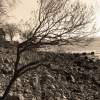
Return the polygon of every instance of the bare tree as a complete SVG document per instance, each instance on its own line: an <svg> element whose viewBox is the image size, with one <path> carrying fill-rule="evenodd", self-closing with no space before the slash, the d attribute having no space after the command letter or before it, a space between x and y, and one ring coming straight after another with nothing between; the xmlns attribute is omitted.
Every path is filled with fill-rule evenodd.
<svg viewBox="0 0 100 100"><path fill-rule="evenodd" d="M45 45L56 44L66 44L70 43L71 44L80 42L85 39L86 39L87 36L93 33L94 33L94 26L93 28L94 23L91 23L94 21L93 10L88 9L85 5L80 4L79 2L75 2L74 5L69 1L65 0L58 0L60 1L54 0L50 0L46 1L44 0L40 0L40 7L37 15L35 14L36 19L36 23L30 33L34 35L31 38L33 37L33 41L38 42Z"/></svg>
<svg viewBox="0 0 100 100"><path fill-rule="evenodd" d="M4 30L5 28L5 33L7 34L5 34L8 38L9 36L9 38L12 44L14 36L22 31L16 26L18 25L12 24L6 24L4 25L3 26Z"/></svg>
<svg viewBox="0 0 100 100"><path fill-rule="evenodd" d="M94 22L93 17L94 19L93 13L93 9L92 11L88 9L87 8L86 6L81 4L78 2L74 2L74 4L73 4L68 0L50 0L44 1L46 0L40 0L39 3L38 15L37 13L36 16L36 22L33 28L29 33L29 34L33 34L29 37L23 42L19 44L18 44L17 48L16 57L16 61L14 67L14 73L11 80L6 89L2 98L2 100L7 96L10 90L12 85L16 80L19 77L25 73L30 70L34 70L38 68L40 66L44 64L42 63L46 61L46 58L37 61L33 61L19 68L19 63L22 53L30 49L36 48L36 49L41 47L44 45L64 45L70 43L68 44L73 44L87 40L87 38L86 37L93 33L94 33ZM47 65L47 69L48 67L52 72L52 68L51 70Z"/></svg>

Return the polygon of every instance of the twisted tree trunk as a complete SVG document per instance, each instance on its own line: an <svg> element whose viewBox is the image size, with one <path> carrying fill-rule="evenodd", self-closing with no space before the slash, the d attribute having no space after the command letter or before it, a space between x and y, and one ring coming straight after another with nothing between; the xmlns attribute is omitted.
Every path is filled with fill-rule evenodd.
<svg viewBox="0 0 100 100"><path fill-rule="evenodd" d="M8 96L8 92L9 93L12 86L13 85L17 78L15 75L10 81L3 95L0 100L6 100L4 99Z"/></svg>

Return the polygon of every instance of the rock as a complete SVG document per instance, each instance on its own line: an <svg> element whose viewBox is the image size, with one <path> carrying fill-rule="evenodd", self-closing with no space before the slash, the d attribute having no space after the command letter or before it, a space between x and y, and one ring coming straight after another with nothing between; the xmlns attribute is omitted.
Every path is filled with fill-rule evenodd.
<svg viewBox="0 0 100 100"><path fill-rule="evenodd" d="M22 94L18 94L18 95L20 99L20 100L24 100L24 96Z"/></svg>

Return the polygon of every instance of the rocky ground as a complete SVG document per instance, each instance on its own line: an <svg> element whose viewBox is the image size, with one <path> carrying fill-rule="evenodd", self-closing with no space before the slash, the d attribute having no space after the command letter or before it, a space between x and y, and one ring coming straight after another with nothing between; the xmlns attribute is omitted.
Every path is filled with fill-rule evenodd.
<svg viewBox="0 0 100 100"><path fill-rule="evenodd" d="M35 70L30 70L26 73L17 79L10 92L11 95L16 95L20 96L21 100L30 100L34 97L37 97L37 100L40 100L40 98L43 91L45 94L44 100L57 100L58 97L59 99L60 100L100 100L100 59L97 58L93 52L89 54L83 53L79 54L79 53L63 53L43 52L39 52L34 54L31 52L27 53L23 54L20 63L19 67L20 66L23 64L25 64L31 61L34 61L38 59L42 59L46 57L46 61L40 66ZM14 50L10 49L10 50L2 48L0 48L0 94L1 96L13 74L13 70L15 58L16 57L15 54Z"/></svg>

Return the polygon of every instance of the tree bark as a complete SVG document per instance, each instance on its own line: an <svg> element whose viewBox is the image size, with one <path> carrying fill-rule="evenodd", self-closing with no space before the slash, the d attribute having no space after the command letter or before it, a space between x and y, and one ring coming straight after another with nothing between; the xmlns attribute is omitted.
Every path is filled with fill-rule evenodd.
<svg viewBox="0 0 100 100"><path fill-rule="evenodd" d="M14 76L10 81L3 95L0 100L6 100L4 99L8 96L8 92L9 93L13 83L16 81L17 77Z"/></svg>

